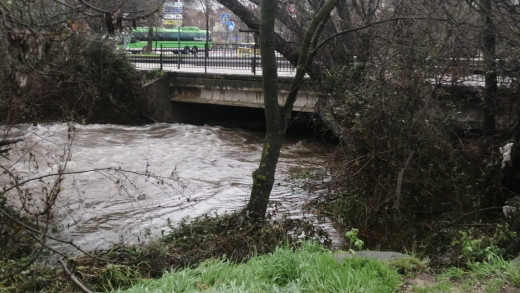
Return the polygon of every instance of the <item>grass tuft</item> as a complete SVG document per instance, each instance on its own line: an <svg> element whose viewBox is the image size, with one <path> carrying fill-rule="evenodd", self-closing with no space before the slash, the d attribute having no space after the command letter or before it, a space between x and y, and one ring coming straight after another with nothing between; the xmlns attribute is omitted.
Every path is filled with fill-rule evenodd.
<svg viewBox="0 0 520 293"><path fill-rule="evenodd" d="M400 282L400 276L396 270L383 263L376 260L355 258L348 259L341 263L336 262L331 251L325 250L318 245L306 243L299 249L281 248L270 254L254 257L245 263L237 264L224 260L212 260L204 262L197 268L167 273L161 279L145 282L123 291L115 291L120 293L143 292L183 292L187 293L204 292L227 292L231 293L248 292L357 292L385 293L396 291Z"/></svg>

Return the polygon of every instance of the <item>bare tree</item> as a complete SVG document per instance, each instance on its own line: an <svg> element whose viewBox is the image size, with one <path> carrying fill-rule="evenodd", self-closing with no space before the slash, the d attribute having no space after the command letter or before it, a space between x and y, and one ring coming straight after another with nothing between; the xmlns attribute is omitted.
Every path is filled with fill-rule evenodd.
<svg viewBox="0 0 520 293"><path fill-rule="evenodd" d="M312 61L316 46L325 24L329 18L335 4L335 0L327 0L317 12L307 28L307 32L301 44L297 66L297 71L287 99L283 105L278 104L278 86L275 47L275 32L274 34L276 4L276 0L263 0L261 5L262 17L260 28L260 45L262 56L264 104L266 121L266 132L262 155L258 169L253 174L253 185L249 202L245 210L248 215L254 219L260 219L265 217L270 195L274 182L276 167L286 131L292 113L293 105L296 100L301 83L307 71L307 67Z"/></svg>

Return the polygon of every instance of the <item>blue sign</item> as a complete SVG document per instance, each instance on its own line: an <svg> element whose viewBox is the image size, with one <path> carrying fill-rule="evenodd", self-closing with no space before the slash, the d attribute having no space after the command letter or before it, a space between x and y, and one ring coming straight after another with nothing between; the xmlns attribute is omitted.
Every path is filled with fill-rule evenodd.
<svg viewBox="0 0 520 293"><path fill-rule="evenodd" d="M226 13L222 13L220 16L221 23L222 22L226 22L230 21L231 17L230 19L230 14Z"/></svg>
<svg viewBox="0 0 520 293"><path fill-rule="evenodd" d="M183 8L164 8L163 12L164 11L166 13L183 13Z"/></svg>
<svg viewBox="0 0 520 293"><path fill-rule="evenodd" d="M234 22L232 21L230 21L228 25L228 29L229 31L233 31L234 29Z"/></svg>

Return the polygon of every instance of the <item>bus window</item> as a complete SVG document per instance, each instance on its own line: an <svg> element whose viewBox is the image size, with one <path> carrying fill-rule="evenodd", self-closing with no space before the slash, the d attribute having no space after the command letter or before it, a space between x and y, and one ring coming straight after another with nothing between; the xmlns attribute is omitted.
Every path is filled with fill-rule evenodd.
<svg viewBox="0 0 520 293"><path fill-rule="evenodd" d="M191 32L184 32L184 40L189 41L193 41L195 38L196 34L197 33L189 31Z"/></svg>

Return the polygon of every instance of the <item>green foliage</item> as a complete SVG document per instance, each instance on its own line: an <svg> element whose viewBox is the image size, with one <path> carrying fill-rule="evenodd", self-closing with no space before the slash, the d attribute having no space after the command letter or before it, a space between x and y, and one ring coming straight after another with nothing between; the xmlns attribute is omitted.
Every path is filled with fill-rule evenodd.
<svg viewBox="0 0 520 293"><path fill-rule="evenodd" d="M100 271L100 277L103 281L105 291L113 290L117 289L121 287L127 287L132 285L136 281L140 280L140 276L139 272L135 269L131 267L123 265L109 264Z"/></svg>
<svg viewBox="0 0 520 293"><path fill-rule="evenodd" d="M487 260L482 262L469 262L466 269L455 267L448 268L438 275L438 281L432 283L427 286L419 287L414 287L414 292L503 292L511 292L505 288L519 287L518 279L520 275L520 268L518 263L506 261L499 257L493 256Z"/></svg>
<svg viewBox="0 0 520 293"><path fill-rule="evenodd" d="M361 250L364 244L364 242L360 239L358 238L358 234L359 230L354 228L345 233L345 237L349 240L350 246L349 250L352 252L353 250L354 252L353 248L356 248L357 250Z"/></svg>
<svg viewBox="0 0 520 293"><path fill-rule="evenodd" d="M390 265L398 270L399 273L403 275L412 275L412 276L416 273L425 271L428 269L429 259L421 259L411 256L399 258L390 262Z"/></svg>
<svg viewBox="0 0 520 293"><path fill-rule="evenodd" d="M240 262L244 261L257 254L271 253L280 245L296 245L295 240L289 235L297 235L306 234L309 239L321 239L316 235L323 235L323 232L318 231L309 224L296 220L284 220L275 223L267 221L263 222L249 223L240 213L221 216L204 216L190 221L186 220L176 227L169 227L173 229L162 238L142 246L116 246L107 251L99 253L100 260L87 257L80 257L74 260L76 273L90 289L99 291L108 289L125 288L143 279L158 278L167 270L188 268L200 266L206 259L219 259Z"/></svg>
<svg viewBox="0 0 520 293"><path fill-rule="evenodd" d="M512 234L508 232L507 226L503 227L498 224L491 236L475 229L471 229L459 231L458 237L453 240L451 244L458 248L459 254L459 262L463 264L473 262L491 261L501 255L503 244L508 243L515 237L515 233Z"/></svg>
<svg viewBox="0 0 520 293"><path fill-rule="evenodd" d="M300 249L282 248L278 249L271 254L257 256L242 264L234 264L221 260L215 260L207 261L197 268L168 273L158 280L145 282L125 291L116 291L120 292L211 292L375 292L395 292L400 282L400 278L393 268L375 260L352 258L340 263L334 259L333 253L313 244L304 243Z"/></svg>

